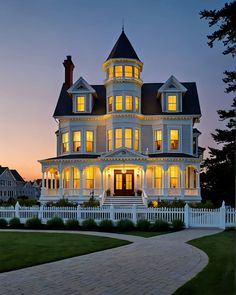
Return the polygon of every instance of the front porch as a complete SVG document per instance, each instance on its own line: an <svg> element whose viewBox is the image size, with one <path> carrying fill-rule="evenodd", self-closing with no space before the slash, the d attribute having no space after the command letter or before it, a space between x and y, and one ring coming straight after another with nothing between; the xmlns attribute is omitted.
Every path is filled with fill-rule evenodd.
<svg viewBox="0 0 236 295"><path fill-rule="evenodd" d="M144 193L150 200L159 198L168 200L181 199L187 201L200 201L199 172L199 164L185 163L171 163L173 162L156 163L149 165L145 163L129 163L126 161L121 164L115 163L111 163L104 165L104 163L99 163L95 165L88 164L83 166L76 163L61 165L45 166L43 172L43 182L40 200L41 202L54 201L64 198L81 203L88 199L93 194L96 198L103 196L103 198L109 196L117 197L120 196L136 196Z"/></svg>

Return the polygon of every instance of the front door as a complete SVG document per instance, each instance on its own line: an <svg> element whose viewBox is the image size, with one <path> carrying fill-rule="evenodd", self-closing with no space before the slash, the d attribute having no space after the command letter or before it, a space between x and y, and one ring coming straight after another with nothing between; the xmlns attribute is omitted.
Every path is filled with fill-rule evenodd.
<svg viewBox="0 0 236 295"><path fill-rule="evenodd" d="M126 173L122 173L121 170L115 170L114 173L114 192L115 196L129 196L134 195L134 171L132 170L127 170Z"/></svg>

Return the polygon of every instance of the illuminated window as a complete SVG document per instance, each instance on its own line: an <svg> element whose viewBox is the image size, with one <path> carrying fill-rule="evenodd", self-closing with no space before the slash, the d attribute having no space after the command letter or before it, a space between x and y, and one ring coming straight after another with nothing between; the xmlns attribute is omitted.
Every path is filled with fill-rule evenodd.
<svg viewBox="0 0 236 295"><path fill-rule="evenodd" d="M85 185L86 189L89 189L94 188L94 168L92 167L87 167L85 170Z"/></svg>
<svg viewBox="0 0 236 295"><path fill-rule="evenodd" d="M80 176L79 169L75 167L73 167L73 187L74 189L78 189L80 185Z"/></svg>
<svg viewBox="0 0 236 295"><path fill-rule="evenodd" d="M162 130L156 130L155 133L155 146L156 150L161 150L162 148Z"/></svg>
<svg viewBox="0 0 236 295"><path fill-rule="evenodd" d="M132 96L130 96L126 95L125 98L125 110L131 110L132 112Z"/></svg>
<svg viewBox="0 0 236 295"><path fill-rule="evenodd" d="M168 95L168 111L175 111L177 110L176 95Z"/></svg>
<svg viewBox="0 0 236 295"><path fill-rule="evenodd" d="M126 190L132 190L133 188L132 174L125 173L127 174L125 175L126 181Z"/></svg>
<svg viewBox="0 0 236 295"><path fill-rule="evenodd" d="M94 138L93 140L94 135L93 137L93 131L86 131L86 152L92 152L93 150L93 144Z"/></svg>
<svg viewBox="0 0 236 295"><path fill-rule="evenodd" d="M115 100L116 111L122 110L122 96L117 96L116 95Z"/></svg>
<svg viewBox="0 0 236 295"><path fill-rule="evenodd" d="M170 132L170 149L178 149L179 147L179 133L177 129L175 130L176 129L171 129Z"/></svg>
<svg viewBox="0 0 236 295"><path fill-rule="evenodd" d="M68 167L66 168L64 168L63 171L63 188L64 188L68 189L70 186L70 168Z"/></svg>
<svg viewBox="0 0 236 295"><path fill-rule="evenodd" d="M132 148L132 129L130 128L125 128L125 147L128 148Z"/></svg>
<svg viewBox="0 0 236 295"><path fill-rule="evenodd" d="M108 76L109 80L111 78L113 78L113 67L109 67L111 68L108 68Z"/></svg>
<svg viewBox="0 0 236 295"><path fill-rule="evenodd" d="M155 178L154 185L155 183L155 188L161 188L162 186L162 167L160 166L156 166L155 169L154 176L155 174Z"/></svg>
<svg viewBox="0 0 236 295"><path fill-rule="evenodd" d="M188 189L193 189L197 187L197 170L193 167L186 167L185 174L185 187Z"/></svg>
<svg viewBox="0 0 236 295"><path fill-rule="evenodd" d="M124 67L125 71L125 77L132 77L133 76L132 71L132 66L126 66Z"/></svg>
<svg viewBox="0 0 236 295"><path fill-rule="evenodd" d="M139 77L139 69L136 67L134 67L134 76L137 80Z"/></svg>
<svg viewBox="0 0 236 295"><path fill-rule="evenodd" d="M76 107L77 112L80 112L85 111L85 97L83 96L77 96L77 109Z"/></svg>
<svg viewBox="0 0 236 295"><path fill-rule="evenodd" d="M118 190L122 190L122 174L116 174L115 178L116 180L115 185L115 189Z"/></svg>
<svg viewBox="0 0 236 295"><path fill-rule="evenodd" d="M122 130L121 128L117 128L116 130L115 128L115 147L116 149L121 147L122 145Z"/></svg>
<svg viewBox="0 0 236 295"><path fill-rule="evenodd" d="M137 95L135 98L135 112L139 112L139 98Z"/></svg>
<svg viewBox="0 0 236 295"><path fill-rule="evenodd" d="M76 152L80 151L81 147L81 132L79 131L74 131L73 134L73 151Z"/></svg>
<svg viewBox="0 0 236 295"><path fill-rule="evenodd" d="M123 75L122 70L122 66L115 66L115 77L122 77L122 73Z"/></svg>
<svg viewBox="0 0 236 295"><path fill-rule="evenodd" d="M113 98L114 97L110 96L108 98L108 112L112 112L113 104Z"/></svg>
<svg viewBox="0 0 236 295"><path fill-rule="evenodd" d="M169 169L170 184L170 188L177 188L178 186L179 169L177 166L171 166Z"/></svg>
<svg viewBox="0 0 236 295"><path fill-rule="evenodd" d="M107 132L107 145L108 151L111 151L112 149L112 129L109 129Z"/></svg>
<svg viewBox="0 0 236 295"><path fill-rule="evenodd" d="M66 133L62 133L62 150L63 154L64 152L68 152L69 150L69 136L68 132L64 132Z"/></svg>
<svg viewBox="0 0 236 295"><path fill-rule="evenodd" d="M134 138L134 148L137 152L139 149L139 129L135 129L134 133L135 131Z"/></svg>

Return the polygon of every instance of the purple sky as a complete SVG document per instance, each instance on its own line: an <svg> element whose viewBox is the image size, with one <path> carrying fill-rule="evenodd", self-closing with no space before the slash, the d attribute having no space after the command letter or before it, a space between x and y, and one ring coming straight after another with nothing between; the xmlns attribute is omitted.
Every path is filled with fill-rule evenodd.
<svg viewBox="0 0 236 295"><path fill-rule="evenodd" d="M217 44L211 50L207 45L207 35L212 31L205 20L200 20L199 11L205 9L218 9L223 7L225 1L211 0L200 1L194 0L122 0L118 1L106 0L43 0L39 1L25 0L0 0L0 131L1 135L0 150L0 165L16 169L27 179L33 179L41 176L40 165L37 160L55 156L56 151L55 132L57 128L56 123L52 117L64 77L64 69L62 63L66 55L71 55L76 67L74 71L74 81L82 76L91 84L102 84L105 76L102 70L102 63L107 57L121 32L122 17L125 21L125 31L144 65L142 76L143 82L164 82L173 74L179 81L197 83L202 113L201 123L196 126L201 131L200 144L205 147L214 145L210 135L218 127L223 126L218 120L216 110L229 107L232 101L232 97L224 93L225 86L222 79L224 69L233 69L233 61L231 57L222 55L222 44Z"/></svg>

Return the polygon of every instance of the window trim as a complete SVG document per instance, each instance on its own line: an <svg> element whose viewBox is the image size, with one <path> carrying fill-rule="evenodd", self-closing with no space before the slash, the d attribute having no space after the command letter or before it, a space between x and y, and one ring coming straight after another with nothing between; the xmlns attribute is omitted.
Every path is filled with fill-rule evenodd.
<svg viewBox="0 0 236 295"><path fill-rule="evenodd" d="M182 149L182 126L177 126L179 125L175 126L171 125L172 126L167 126L168 145L168 151L173 153L177 152L177 153L181 151ZM170 130L178 130L178 137L179 135L178 144L178 149L171 149L170 146Z"/></svg>

